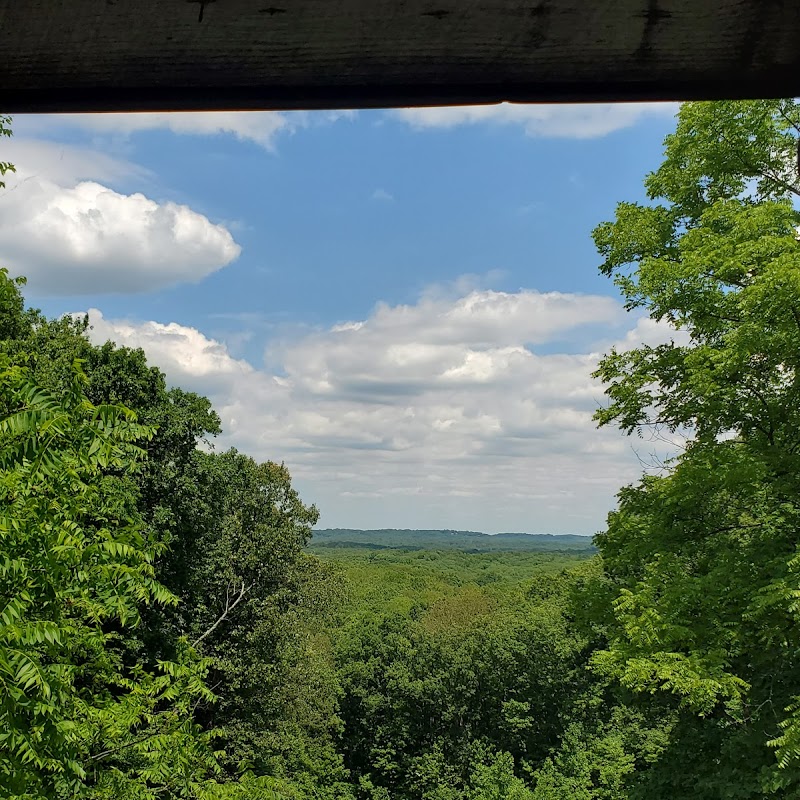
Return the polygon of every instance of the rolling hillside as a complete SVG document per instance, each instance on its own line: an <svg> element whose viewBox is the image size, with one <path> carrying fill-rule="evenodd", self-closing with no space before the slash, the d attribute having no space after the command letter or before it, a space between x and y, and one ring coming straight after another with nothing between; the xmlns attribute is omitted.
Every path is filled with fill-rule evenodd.
<svg viewBox="0 0 800 800"><path fill-rule="evenodd" d="M438 550L455 550L471 552L538 552L571 551L594 552L591 537L571 534L547 534L503 533L493 535L472 531L436 530L413 530L391 529L368 530L336 529L316 530L310 545L312 549L354 547L373 549Z"/></svg>

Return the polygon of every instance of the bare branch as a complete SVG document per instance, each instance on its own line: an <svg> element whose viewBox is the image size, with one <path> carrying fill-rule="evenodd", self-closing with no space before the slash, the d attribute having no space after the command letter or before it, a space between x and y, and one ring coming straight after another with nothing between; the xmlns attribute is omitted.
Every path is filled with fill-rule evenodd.
<svg viewBox="0 0 800 800"><path fill-rule="evenodd" d="M243 581L238 594L232 602L229 595L230 594L226 593L226 604L222 613L213 624L210 628L209 628L199 637L192 643L192 647L195 647L212 633L228 616L242 600L247 592L252 586L246 586Z"/></svg>

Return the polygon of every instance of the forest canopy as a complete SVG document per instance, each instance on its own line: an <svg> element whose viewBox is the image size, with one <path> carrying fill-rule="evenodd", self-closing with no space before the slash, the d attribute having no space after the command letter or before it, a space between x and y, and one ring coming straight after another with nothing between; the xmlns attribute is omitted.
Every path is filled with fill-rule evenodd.
<svg viewBox="0 0 800 800"><path fill-rule="evenodd" d="M425 548L408 532L328 531L313 539L319 511L299 498L286 466L211 447L221 421L205 397L174 387L140 350L89 342L87 318L49 319L24 303L24 280L0 271L0 797L57 800L224 798L348 800L643 800L689 797L705 800L800 796L800 275L798 145L800 106L794 101L685 103L665 144L663 164L645 179L646 202L624 202L593 232L604 274L617 285L627 304L680 331L670 343L608 352L596 370L609 400L595 418L628 434L648 432L684 442L675 458L623 489L592 549L562 536L543 549L483 545L480 535L428 531ZM10 135L10 119L0 116L1 135ZM0 179L13 165L0 161Z"/></svg>

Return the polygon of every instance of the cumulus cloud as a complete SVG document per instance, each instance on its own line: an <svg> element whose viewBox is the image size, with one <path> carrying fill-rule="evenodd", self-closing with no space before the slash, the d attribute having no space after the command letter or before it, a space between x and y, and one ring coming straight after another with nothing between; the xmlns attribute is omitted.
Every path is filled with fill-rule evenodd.
<svg viewBox="0 0 800 800"><path fill-rule="evenodd" d="M627 441L613 430L596 431L591 415L603 398L602 388L590 377L599 357L589 340L581 353L546 352L546 345L567 331L589 323L617 330L624 313L616 302L606 297L524 291L508 293L483 290L450 299L423 297L416 305L378 306L367 319L348 322L268 346L267 368L257 368L232 356L226 345L188 327L173 324L108 320L97 311L90 312L94 340L142 347L173 383L209 394L221 416L226 433L221 445L233 444L259 458L285 460L307 499L320 504L324 524L348 526L464 527L474 529L592 532L601 526L617 489L641 471Z"/></svg>
<svg viewBox="0 0 800 800"><path fill-rule="evenodd" d="M249 141L267 149L273 149L278 134L290 134L301 128L331 123L343 118L351 118L355 112L346 111L304 112L281 112L258 111L254 112L155 112L47 115L31 115L14 119L17 130L23 133L48 131L56 127L69 127L81 129L99 135L129 135L148 130L168 130L177 134L202 136L231 135L242 141Z"/></svg>
<svg viewBox="0 0 800 800"><path fill-rule="evenodd" d="M500 103L492 105L394 109L388 113L394 118L405 122L417 130L430 129L449 129L457 126L481 124L508 125L520 126L529 137L557 137L583 139L602 137L618 130L632 126L643 118L655 116L668 117L677 114L678 103L655 103L561 104L557 105Z"/></svg>
<svg viewBox="0 0 800 800"><path fill-rule="evenodd" d="M225 381L235 376L248 376L253 374L253 368L245 362L231 357L224 345L208 338L195 329L174 323L164 324L152 321L137 323L121 320L111 321L106 319L99 309L90 309L88 313L92 327L91 336L96 342L115 341L121 346L144 349L151 361L171 376L178 376L183 383L207 387L209 380Z"/></svg>
<svg viewBox="0 0 800 800"><path fill-rule="evenodd" d="M627 331L624 337L610 343L604 348L610 350L612 346L619 351L630 350L644 345L652 347L672 342L680 346L688 344L691 338L685 329L677 329L665 319L657 320L647 317L641 317L633 328Z"/></svg>
<svg viewBox="0 0 800 800"><path fill-rule="evenodd" d="M282 349L276 344L270 351L271 360L279 360L297 385L322 394L371 395L408 395L421 390L497 383L529 367L534 356L525 346L543 343L557 335L586 324L617 322L621 316L619 305L610 297L525 291L514 293L474 290L459 298L423 297L416 305L378 305L369 319L341 324Z"/></svg>
<svg viewBox="0 0 800 800"><path fill-rule="evenodd" d="M118 292L146 292L183 282L195 282L232 262L241 250L228 230L187 206L169 202L157 202L140 193L122 194L101 183L97 179L120 180L142 176L135 166L77 148L61 147L52 143L22 142L10 150L18 171L7 182L8 188L0 198L0 261L14 273L26 275L34 294L68 294Z"/></svg>

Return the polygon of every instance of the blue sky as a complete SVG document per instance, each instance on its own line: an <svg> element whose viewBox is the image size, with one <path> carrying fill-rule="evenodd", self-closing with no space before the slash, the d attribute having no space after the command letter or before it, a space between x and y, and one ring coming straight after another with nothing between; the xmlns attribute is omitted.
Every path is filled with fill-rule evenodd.
<svg viewBox="0 0 800 800"><path fill-rule="evenodd" d="M599 354L615 343L627 346L671 336L672 332L622 311L613 285L599 274L590 230L613 215L617 201L643 199L642 177L659 163L663 138L671 130L676 106L500 106L479 108L277 114L113 115L15 118L15 138L2 146L19 171L0 200L0 262L30 279L28 299L51 315L91 310L95 338L143 348L173 383L206 393L220 410L226 432L217 444L287 463L306 501L318 503L324 527L430 527L592 533L601 528L618 486L635 478L650 447L609 431L596 432L590 418L603 393L589 376Z"/></svg>

